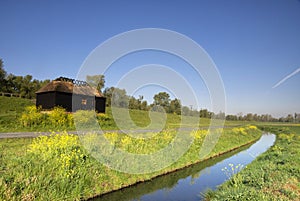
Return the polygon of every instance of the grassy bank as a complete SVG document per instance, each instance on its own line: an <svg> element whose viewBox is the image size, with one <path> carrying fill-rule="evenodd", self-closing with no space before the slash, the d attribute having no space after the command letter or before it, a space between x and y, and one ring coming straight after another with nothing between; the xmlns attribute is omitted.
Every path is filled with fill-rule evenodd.
<svg viewBox="0 0 300 201"><path fill-rule="evenodd" d="M296 125L287 127L280 126L262 126L262 129L276 134L277 138L273 147L253 161L253 162L227 182L220 186L217 191L209 191L206 195L206 200L283 200L281 201L290 200L300 200L300 126Z"/></svg>
<svg viewBox="0 0 300 201"><path fill-rule="evenodd" d="M199 152L205 136L208 134L204 131L196 131L188 134L195 138L190 148L179 160L170 166L158 171L146 174L128 174L113 170L100 163L90 156L80 142L77 136L65 134L57 135L49 137L42 137L34 139L0 139L0 200L76 200L91 197L118 189L162 175L184 167L194 163L199 162ZM150 139L146 141L140 140L123 135L117 135L113 133L106 134L105 138L116 147L134 153L149 153L160 149L168 144L174 138L175 134L172 130L167 130L156 134ZM211 153L206 158L214 156L255 140L260 137L261 132L254 127L249 126L237 129L224 129L217 144ZM129 166L131 161L127 161Z"/></svg>

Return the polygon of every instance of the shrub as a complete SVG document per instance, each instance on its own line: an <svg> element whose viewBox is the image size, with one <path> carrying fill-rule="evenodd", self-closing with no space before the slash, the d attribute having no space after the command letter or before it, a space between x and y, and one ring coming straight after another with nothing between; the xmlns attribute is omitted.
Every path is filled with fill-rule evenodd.
<svg viewBox="0 0 300 201"><path fill-rule="evenodd" d="M43 120L45 119L44 115L40 112L41 110L40 106L38 109L37 107L33 105L34 106L27 106L21 116L20 121L23 126L28 127L32 127L37 126L41 124L42 124Z"/></svg>
<svg viewBox="0 0 300 201"><path fill-rule="evenodd" d="M97 128L98 126L98 122L95 113L95 111L91 110L77 110L73 115L75 123L77 128Z"/></svg>
<svg viewBox="0 0 300 201"><path fill-rule="evenodd" d="M53 125L51 126L57 127L61 127L63 128L68 127L72 127L73 125L73 119L71 114L66 113L66 110L63 108L59 107L55 107L48 115L48 121Z"/></svg>
<svg viewBox="0 0 300 201"><path fill-rule="evenodd" d="M117 127L112 117L108 115L103 113L99 113L98 115L97 113L97 118L99 123L102 129L103 128L115 128Z"/></svg>
<svg viewBox="0 0 300 201"><path fill-rule="evenodd" d="M109 115L102 113L100 113L98 114L97 115L98 120L102 122L109 121L112 119L109 117Z"/></svg>

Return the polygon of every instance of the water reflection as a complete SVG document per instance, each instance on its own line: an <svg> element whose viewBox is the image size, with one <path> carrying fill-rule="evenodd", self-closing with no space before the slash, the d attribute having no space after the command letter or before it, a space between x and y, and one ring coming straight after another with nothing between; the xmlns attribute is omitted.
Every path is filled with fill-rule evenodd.
<svg viewBox="0 0 300 201"><path fill-rule="evenodd" d="M200 192L204 192L209 188L214 189L228 179L227 177L221 169L225 167L230 163L235 164L233 165L241 164L245 166L253 161L255 157L264 152L275 143L276 136L273 134L264 134L255 144L243 148L223 155L214 159L209 160L161 177L152 180L147 182L136 185L132 187L121 190L93 199L95 201L118 201L122 200L126 201L131 200L154 201L152 200L161 201L181 201L185 200L192 201L197 201L201 200Z"/></svg>

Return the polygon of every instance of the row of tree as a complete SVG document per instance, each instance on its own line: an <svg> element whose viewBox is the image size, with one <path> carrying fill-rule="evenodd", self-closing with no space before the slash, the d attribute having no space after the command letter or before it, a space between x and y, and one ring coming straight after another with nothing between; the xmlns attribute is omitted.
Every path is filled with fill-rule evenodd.
<svg viewBox="0 0 300 201"><path fill-rule="evenodd" d="M175 98L174 100L171 100L169 94L165 92L158 92L160 93L154 95L153 99L154 99L153 103L149 105L147 101L140 95L137 99L136 97L127 95L126 91L125 89L121 89L114 87L110 87L105 89L103 93L106 98L106 104L109 108L111 106L127 108L132 109L142 110L146 110L163 111L163 110L168 113L174 113L180 115L182 106L180 100Z"/></svg>
<svg viewBox="0 0 300 201"><path fill-rule="evenodd" d="M139 96L139 99L132 96L128 96L125 89L121 89L113 87L110 87L105 89L103 93L107 100L107 106L109 107L111 106L127 108L131 109L144 110L164 111L168 113L174 113L179 115L181 114L187 116L197 116L201 118L210 118L223 119L235 121L250 121L273 122L300 122L300 113L290 114L285 117L277 118L272 117L270 114L261 114L261 115L249 113L244 115L240 113L236 115L227 115L223 112L215 113L210 111L206 109L202 109L198 110L186 106L182 106L181 101L176 98L171 101L170 96L167 92L160 92L154 95L153 99L153 103L148 105L147 101L143 100L143 96Z"/></svg>
<svg viewBox="0 0 300 201"><path fill-rule="evenodd" d="M249 113L244 115L241 113L240 113L236 115L228 115L226 116L226 120L230 120L249 121L253 121L270 122L300 122L300 113L294 113L294 115L290 114L289 114L285 117L275 118L268 114L263 114L261 115Z"/></svg>
<svg viewBox="0 0 300 201"><path fill-rule="evenodd" d="M7 74L7 73L4 69L4 67L2 59L0 59L0 92L13 94L16 96L18 96L31 99L35 98L35 92L41 88L41 87L50 82L50 80L44 80L42 81L34 79L31 75L22 76L18 76L11 74Z"/></svg>
<svg viewBox="0 0 300 201"><path fill-rule="evenodd" d="M300 122L300 114L295 113L294 115L290 114L285 117L275 118L268 114L263 114L261 115L249 113L245 115L241 113L234 115L225 115L224 111L216 114L205 109L198 110L182 105L180 100L176 98L172 100L167 92L160 92L154 95L153 101L150 105L141 95L137 98L127 95L126 90L114 87L109 87L104 89L103 94L107 99L105 104L109 107L111 106L127 108L131 109L144 110L164 111L168 113L172 113L180 115L193 116L197 116L201 118L226 118L226 120L254 121L273 122ZM25 98L31 99L35 98L35 92L41 88L41 87L50 82L50 80L44 80L42 81L33 79L31 75L21 76L17 76L12 74L8 74L4 69L3 61L0 58L0 92L15 94ZM104 75L88 75L86 78L87 83L94 87L101 92L104 87L105 82Z"/></svg>

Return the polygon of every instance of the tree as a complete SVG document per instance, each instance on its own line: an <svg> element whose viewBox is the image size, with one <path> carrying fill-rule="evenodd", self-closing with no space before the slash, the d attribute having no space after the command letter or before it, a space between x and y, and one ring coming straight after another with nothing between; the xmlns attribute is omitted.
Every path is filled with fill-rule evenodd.
<svg viewBox="0 0 300 201"><path fill-rule="evenodd" d="M249 113L245 116L245 120L248 121L253 121L253 114L251 113Z"/></svg>
<svg viewBox="0 0 300 201"><path fill-rule="evenodd" d="M190 114L190 108L186 106L183 106L182 109L182 115L187 116L191 115Z"/></svg>
<svg viewBox="0 0 300 201"><path fill-rule="evenodd" d="M138 99L136 99L136 98L132 96L131 98L130 96L129 103L129 109L140 109L140 105Z"/></svg>
<svg viewBox="0 0 300 201"><path fill-rule="evenodd" d="M225 113L221 111L218 113L213 115L213 118L218 119L225 119Z"/></svg>
<svg viewBox="0 0 300 201"><path fill-rule="evenodd" d="M200 118L210 118L209 115L209 113L207 109L201 109L200 112Z"/></svg>
<svg viewBox="0 0 300 201"><path fill-rule="evenodd" d="M103 94L106 98L106 106L109 107L111 106L111 100L113 92L115 88L113 87L111 87L107 88L109 87L105 88L104 92L103 93Z"/></svg>
<svg viewBox="0 0 300 201"><path fill-rule="evenodd" d="M141 110L149 110L149 108L148 104L146 100L144 100L143 102L142 100L141 106Z"/></svg>
<svg viewBox="0 0 300 201"><path fill-rule="evenodd" d="M87 75L86 77L86 81L90 86L95 87L100 93L101 91L104 86L105 82L104 75Z"/></svg>
<svg viewBox="0 0 300 201"><path fill-rule="evenodd" d="M153 100L154 98L154 105L158 105L161 106L167 110L170 104L170 95L168 93L164 92L159 92L159 93L154 95Z"/></svg>
<svg viewBox="0 0 300 201"><path fill-rule="evenodd" d="M293 122L294 120L294 118L292 114L288 114L288 116L286 118L286 122Z"/></svg>
<svg viewBox="0 0 300 201"><path fill-rule="evenodd" d="M4 69L4 65L2 59L0 59L0 91L5 91L6 85L6 78L5 80L6 76L6 71Z"/></svg>
<svg viewBox="0 0 300 201"><path fill-rule="evenodd" d="M27 75L23 77L22 76L22 81L20 91L20 95L23 97L28 98L32 98L31 96L31 92L33 92L33 85L31 79L32 81L32 77L31 75Z"/></svg>
<svg viewBox="0 0 300 201"><path fill-rule="evenodd" d="M226 118L226 120L234 121L238 120L238 117L235 115L227 115Z"/></svg>
<svg viewBox="0 0 300 201"><path fill-rule="evenodd" d="M125 108L128 107L129 102L129 98L126 93L126 91L125 89L121 89L113 87L109 87L111 88L106 88L103 93L106 98L106 105L108 106L121 107Z"/></svg>
<svg viewBox="0 0 300 201"><path fill-rule="evenodd" d="M179 99L175 98L176 99L172 100L171 99L169 112L171 113L175 113L179 115L181 114L181 103Z"/></svg>

